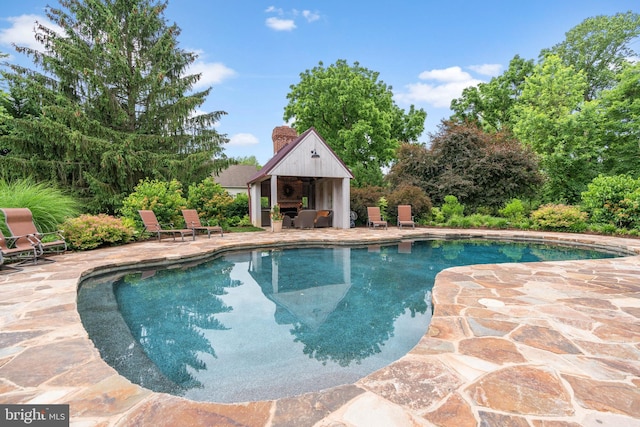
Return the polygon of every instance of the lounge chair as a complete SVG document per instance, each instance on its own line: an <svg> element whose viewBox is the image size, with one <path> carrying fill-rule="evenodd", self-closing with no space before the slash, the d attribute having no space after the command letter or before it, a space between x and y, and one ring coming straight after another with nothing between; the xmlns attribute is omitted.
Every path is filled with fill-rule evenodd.
<svg viewBox="0 0 640 427"><path fill-rule="evenodd" d="M314 221L314 227L317 228L328 227L332 227L333 214L333 210L318 210L316 217Z"/></svg>
<svg viewBox="0 0 640 427"><path fill-rule="evenodd" d="M5 260L19 259L24 260L17 263L16 265L20 265L29 260L35 264L37 262L39 254L39 247L32 244L28 239L24 240L17 237L5 238L5 237L0 229L0 270L6 270L19 271L22 269L15 266L4 264Z"/></svg>
<svg viewBox="0 0 640 427"><path fill-rule="evenodd" d="M138 210L139 214L142 219L146 231L157 235L158 241L161 241L162 234L170 234L175 242L176 235L180 235L184 242L184 235L191 235L194 241L195 239L195 231L190 228L181 229L163 228L160 223L159 223L155 214L152 210ZM173 224L169 224L170 227L173 227Z"/></svg>
<svg viewBox="0 0 640 427"><path fill-rule="evenodd" d="M67 244L61 232L59 231L44 233L39 232L34 223L32 213L29 208L2 208L6 225L12 236L9 238L14 240L13 247L19 247L28 250L30 246L36 246L37 250L36 261L48 254L64 253L67 249Z"/></svg>
<svg viewBox="0 0 640 427"><path fill-rule="evenodd" d="M210 239L211 235L211 232L220 233L221 237L223 236L223 230L221 226L216 226L202 225L201 221L198 214L197 210L193 209L186 209L181 211L184 218L186 226L194 231L194 233L198 231L206 231Z"/></svg>
<svg viewBox="0 0 640 427"><path fill-rule="evenodd" d="M308 210L301 210L298 214L295 219L295 227L300 229L305 228L314 228L314 224L317 213L316 210L306 209Z"/></svg>
<svg viewBox="0 0 640 427"><path fill-rule="evenodd" d="M367 207L367 213L368 217L367 222L368 227L372 227L372 228L384 226L385 229L387 229L387 222L382 216L379 207Z"/></svg>
<svg viewBox="0 0 640 427"><path fill-rule="evenodd" d="M411 211L411 205L398 205L398 216L397 221L399 229L403 226L411 226L415 228L414 218Z"/></svg>
<svg viewBox="0 0 640 427"><path fill-rule="evenodd" d="M285 214L283 218L283 228L292 228L294 223L295 215L296 214L290 213L285 213Z"/></svg>

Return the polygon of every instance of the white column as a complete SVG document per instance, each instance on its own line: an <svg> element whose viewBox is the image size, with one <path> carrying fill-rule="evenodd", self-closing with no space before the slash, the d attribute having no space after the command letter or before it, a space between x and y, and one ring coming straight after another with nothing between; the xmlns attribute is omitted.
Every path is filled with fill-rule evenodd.
<svg viewBox="0 0 640 427"><path fill-rule="evenodd" d="M335 182L334 189L334 216L333 225L335 228L350 229L350 181L348 178L344 178L339 182Z"/></svg>
<svg viewBox="0 0 640 427"><path fill-rule="evenodd" d="M270 208L273 208L274 205L277 204L277 185L278 177L277 175L273 175L272 174L270 183L271 195L271 203Z"/></svg>
<svg viewBox="0 0 640 427"><path fill-rule="evenodd" d="M262 227L261 210L261 188L260 183L254 183L249 189L249 195L251 202L251 207L250 205L251 213L251 220L253 225L257 227Z"/></svg>

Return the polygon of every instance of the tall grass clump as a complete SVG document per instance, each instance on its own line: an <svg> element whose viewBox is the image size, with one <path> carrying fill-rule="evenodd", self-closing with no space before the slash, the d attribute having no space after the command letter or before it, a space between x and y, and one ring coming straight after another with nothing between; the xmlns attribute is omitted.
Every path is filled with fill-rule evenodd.
<svg viewBox="0 0 640 427"><path fill-rule="evenodd" d="M7 182L0 179L0 208L27 208L31 210L34 222L39 231L43 233L56 231L65 220L77 216L80 212L80 204L75 198L47 182L41 182L37 183L29 179ZM4 227L4 218L1 212L3 232L8 232Z"/></svg>

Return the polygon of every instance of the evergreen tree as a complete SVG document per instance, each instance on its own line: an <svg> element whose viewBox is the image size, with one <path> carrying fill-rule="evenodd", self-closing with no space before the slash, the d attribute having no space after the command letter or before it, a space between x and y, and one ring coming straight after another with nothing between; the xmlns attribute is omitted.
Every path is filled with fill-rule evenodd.
<svg viewBox="0 0 640 427"><path fill-rule="evenodd" d="M30 175L39 180L52 180L86 198L88 211L114 212L142 178L167 180L176 179L186 185L200 181L227 162L221 147L228 139L214 130L213 125L225 112L219 111L203 114L195 114L212 89L193 91L194 86L200 78L199 74L186 74L189 65L196 61L197 56L178 47L179 26L167 24L164 15L167 1L139 0L60 0L61 9L47 7L47 17L65 31L60 35L40 23L36 23L36 39L42 43L42 51L19 46L17 50L31 57L40 72L13 65L2 74L9 84L9 104L16 107L9 122L10 133L2 139L13 151L0 166L0 177L7 179Z"/></svg>

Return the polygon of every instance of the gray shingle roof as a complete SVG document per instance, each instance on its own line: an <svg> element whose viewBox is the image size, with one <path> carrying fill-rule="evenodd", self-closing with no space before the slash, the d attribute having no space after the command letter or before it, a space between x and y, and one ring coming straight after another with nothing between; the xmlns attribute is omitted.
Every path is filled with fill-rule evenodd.
<svg viewBox="0 0 640 427"><path fill-rule="evenodd" d="M256 167L252 165L231 165L230 167L220 172L219 176L213 175L215 182L226 188L233 187L247 188L247 183L251 177L255 175L257 171Z"/></svg>

